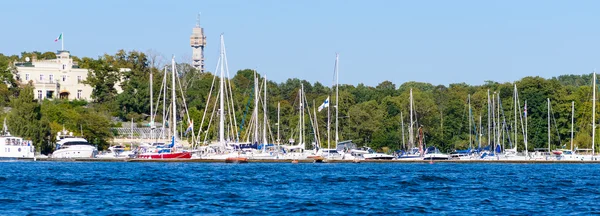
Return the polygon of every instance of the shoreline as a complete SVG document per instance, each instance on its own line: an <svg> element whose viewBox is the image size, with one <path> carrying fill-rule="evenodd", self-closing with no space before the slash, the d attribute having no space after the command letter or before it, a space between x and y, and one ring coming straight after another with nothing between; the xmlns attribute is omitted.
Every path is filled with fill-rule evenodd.
<svg viewBox="0 0 600 216"><path fill-rule="evenodd" d="M191 163L225 163L225 159L144 159L140 159L110 158L111 159L103 158L76 158L72 159L62 158L36 158L35 160L32 158L19 158L14 161L51 162L130 162L155 163L159 162L168 163L176 162ZM516 164L600 164L600 160L596 161L552 160L434 160L433 163L454 163L459 164L482 163ZM426 160L362 160L357 162L349 160L322 160L322 161L311 159L307 159L303 160L298 160L298 163L429 163L432 161ZM261 160L257 159L253 160L249 159L247 163L292 163L293 160L289 159L283 160Z"/></svg>

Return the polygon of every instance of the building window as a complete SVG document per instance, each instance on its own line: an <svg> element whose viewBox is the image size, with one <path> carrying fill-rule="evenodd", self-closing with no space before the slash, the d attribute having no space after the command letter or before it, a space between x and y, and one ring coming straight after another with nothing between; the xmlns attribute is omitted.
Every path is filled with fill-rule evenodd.
<svg viewBox="0 0 600 216"><path fill-rule="evenodd" d="M82 94L82 90L77 90L77 99L81 99Z"/></svg>
<svg viewBox="0 0 600 216"><path fill-rule="evenodd" d="M46 91L46 98L52 99L53 97L54 91Z"/></svg>
<svg viewBox="0 0 600 216"><path fill-rule="evenodd" d="M81 76L77 76L77 80L79 84L80 82L81 84L82 78Z"/></svg>
<svg viewBox="0 0 600 216"><path fill-rule="evenodd" d="M51 75L53 74L49 75L49 82L52 83L53 83L54 79L53 81L53 75Z"/></svg>
<svg viewBox="0 0 600 216"><path fill-rule="evenodd" d="M41 100L42 98L42 90L38 90L38 99Z"/></svg>
<svg viewBox="0 0 600 216"><path fill-rule="evenodd" d="M30 77L29 78L29 74L25 74L25 80L28 81L29 81Z"/></svg>
<svg viewBox="0 0 600 216"><path fill-rule="evenodd" d="M42 81L43 81L43 76L44 78L43 74L40 74L39 80Z"/></svg>
<svg viewBox="0 0 600 216"><path fill-rule="evenodd" d="M65 82L66 80L66 75L62 75L62 81Z"/></svg>

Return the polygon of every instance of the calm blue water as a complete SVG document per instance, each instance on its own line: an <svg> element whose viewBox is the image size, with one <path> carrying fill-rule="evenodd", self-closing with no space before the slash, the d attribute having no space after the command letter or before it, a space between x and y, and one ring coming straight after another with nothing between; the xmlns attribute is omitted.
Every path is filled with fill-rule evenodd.
<svg viewBox="0 0 600 216"><path fill-rule="evenodd" d="M174 214L275 214L314 215L337 214L493 214L535 214L540 215L600 213L600 165L590 164L368 164L263 164L141 163L5 162L0 164L0 215L42 214L46 215L83 214L116 214L149 215L165 213Z"/></svg>

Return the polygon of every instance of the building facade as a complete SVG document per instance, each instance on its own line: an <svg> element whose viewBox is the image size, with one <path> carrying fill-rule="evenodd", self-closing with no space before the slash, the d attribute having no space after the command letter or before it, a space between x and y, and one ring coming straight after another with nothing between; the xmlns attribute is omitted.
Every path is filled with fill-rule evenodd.
<svg viewBox="0 0 600 216"><path fill-rule="evenodd" d="M206 36L204 35L203 28L200 27L199 16L198 17L196 25L192 30L192 34L190 37L190 44L192 48L192 65L193 67L201 72L205 72L204 57L204 48L206 44Z"/></svg>
<svg viewBox="0 0 600 216"><path fill-rule="evenodd" d="M37 60L35 56L25 62L18 62L14 64L17 70L16 79L23 83L32 83L34 87L34 97L39 100L61 98L71 100L84 100L91 101L92 87L82 83L87 79L88 69L79 68L77 64L70 56L69 51L57 51L57 58L48 60Z"/></svg>

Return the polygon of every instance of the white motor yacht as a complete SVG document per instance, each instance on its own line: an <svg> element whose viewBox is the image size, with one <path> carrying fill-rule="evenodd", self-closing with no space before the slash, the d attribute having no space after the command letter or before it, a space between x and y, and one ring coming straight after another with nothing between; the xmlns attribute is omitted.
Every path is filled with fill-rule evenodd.
<svg viewBox="0 0 600 216"><path fill-rule="evenodd" d="M97 153L97 148L88 143L86 139L78 137L74 137L72 132L68 132L64 130L62 132L58 132L56 146L56 150L52 154L51 158L94 158Z"/></svg>
<svg viewBox="0 0 600 216"><path fill-rule="evenodd" d="M359 160L363 160L365 159L364 155L366 154L370 154L370 152L366 150L356 149L351 149L342 154L342 160L350 160L354 161Z"/></svg>
<svg viewBox="0 0 600 216"><path fill-rule="evenodd" d="M369 152L363 155L364 159L367 160L391 160L395 158L394 156L387 154L382 153L378 153L369 147L362 147L358 149L360 150Z"/></svg>
<svg viewBox="0 0 600 216"><path fill-rule="evenodd" d="M340 153L337 149L330 149L322 148L318 150L315 155L318 156L322 157L323 159L336 160L342 160L344 157L344 155Z"/></svg>
<svg viewBox="0 0 600 216"><path fill-rule="evenodd" d="M584 151L588 149L577 150L577 149L573 151L573 150L564 149L560 149L552 152L552 153L556 155L557 160L570 161L591 161L593 158L591 154L592 153L586 154L579 154L578 151Z"/></svg>
<svg viewBox="0 0 600 216"><path fill-rule="evenodd" d="M5 160L28 159L34 159L34 147L31 141L25 140L23 138L11 136L7 132L5 136L0 136L0 160Z"/></svg>

